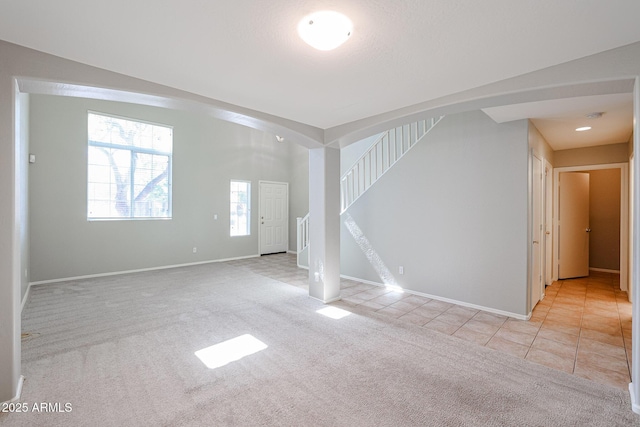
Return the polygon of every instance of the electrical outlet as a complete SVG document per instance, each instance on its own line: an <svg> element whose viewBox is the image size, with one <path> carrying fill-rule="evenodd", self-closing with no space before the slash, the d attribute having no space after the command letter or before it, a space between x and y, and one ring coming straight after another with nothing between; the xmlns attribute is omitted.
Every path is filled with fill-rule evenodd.
<svg viewBox="0 0 640 427"><path fill-rule="evenodd" d="M193 247L193 252L194 254L197 253L197 247Z"/></svg>
<svg viewBox="0 0 640 427"><path fill-rule="evenodd" d="M402 275L404 274L404 268L403 266L399 266L399 274Z"/></svg>

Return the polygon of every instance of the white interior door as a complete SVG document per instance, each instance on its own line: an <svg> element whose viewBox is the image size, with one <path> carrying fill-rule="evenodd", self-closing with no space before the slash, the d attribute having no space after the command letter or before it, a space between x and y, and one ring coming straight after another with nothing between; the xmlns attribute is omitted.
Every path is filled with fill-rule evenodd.
<svg viewBox="0 0 640 427"><path fill-rule="evenodd" d="M531 308L533 308L542 297L544 284L542 271L543 257L543 232L543 185L542 162L539 158L532 156L532 216L532 243L531 296Z"/></svg>
<svg viewBox="0 0 640 427"><path fill-rule="evenodd" d="M260 220L259 224L260 232L260 255L284 252L288 251L288 183L269 182L261 181L259 184L260 199L259 212Z"/></svg>
<svg viewBox="0 0 640 427"><path fill-rule="evenodd" d="M580 172L563 172L559 176L559 279L589 276L589 174Z"/></svg>

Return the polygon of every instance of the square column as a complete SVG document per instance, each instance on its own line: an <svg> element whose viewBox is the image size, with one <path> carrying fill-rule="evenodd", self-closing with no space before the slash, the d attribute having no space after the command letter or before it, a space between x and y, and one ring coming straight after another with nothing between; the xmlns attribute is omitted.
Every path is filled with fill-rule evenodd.
<svg viewBox="0 0 640 427"><path fill-rule="evenodd" d="M640 323L637 319L640 319L640 201L640 88L640 76L635 79L634 94L634 126L633 145L634 149L632 195L631 194L632 215L631 219L633 232L631 243L633 248L631 261L632 279L628 291L631 297L632 307L632 341L631 382L629 386L632 407L633 411L640 414Z"/></svg>
<svg viewBox="0 0 640 427"><path fill-rule="evenodd" d="M309 149L309 287L309 296L327 303L340 299L340 149L324 147Z"/></svg>
<svg viewBox="0 0 640 427"><path fill-rule="evenodd" d="M25 218L20 215L21 196L18 190L21 180L25 180L24 164L21 163L19 145L19 112L16 106L18 90L14 80L2 75L0 87L0 97L3 101L0 107L0 148L2 152L0 159L0 216L0 286L0 402L6 402L18 397L21 387L21 300L20 273L22 269L20 263L21 243L19 239L20 230L26 227Z"/></svg>

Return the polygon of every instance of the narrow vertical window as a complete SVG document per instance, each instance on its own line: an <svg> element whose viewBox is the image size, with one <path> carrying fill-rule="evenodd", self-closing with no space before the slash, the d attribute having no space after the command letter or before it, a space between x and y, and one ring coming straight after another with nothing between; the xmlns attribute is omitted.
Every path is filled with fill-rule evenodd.
<svg viewBox="0 0 640 427"><path fill-rule="evenodd" d="M171 127L98 114L89 112L88 117L88 179L87 216L89 220L102 219L134 219L171 218L171 176L173 131Z"/></svg>
<svg viewBox="0 0 640 427"><path fill-rule="evenodd" d="M230 184L230 236L245 236L250 235L250 201L251 183L248 181L240 181L232 180Z"/></svg>

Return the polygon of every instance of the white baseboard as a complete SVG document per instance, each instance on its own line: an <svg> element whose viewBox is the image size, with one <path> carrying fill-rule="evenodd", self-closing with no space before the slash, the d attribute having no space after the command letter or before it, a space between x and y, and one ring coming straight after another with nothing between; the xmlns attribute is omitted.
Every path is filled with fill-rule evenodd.
<svg viewBox="0 0 640 427"><path fill-rule="evenodd" d="M489 307L482 306L435 295L428 294L403 288L402 291L407 293L432 299L471 308L488 312L521 320L529 320L532 314L524 315L505 311ZM344 275L341 275L342 278L376 286L387 287L385 284L361 279Z"/></svg>
<svg viewBox="0 0 640 427"><path fill-rule="evenodd" d="M256 258L261 255L257 254L246 256L196 262L147 268L114 272L95 274L62 278L29 283L29 288L23 300L23 307L25 303L27 295L31 286L50 284L68 281L127 274L141 272L183 267L236 260L243 259ZM496 314L514 318L521 320L529 320L531 313L527 315L518 314L456 300L439 296L424 293L407 289L402 289L403 292L441 301L463 306ZM387 287L382 283L376 282L344 275L339 275L342 278L381 287ZM308 267L298 266L301 268L308 269Z"/></svg>
<svg viewBox="0 0 640 427"><path fill-rule="evenodd" d="M320 301L325 304L328 304L341 300L341 297L339 296L325 301L321 299L311 296L310 297L316 300Z"/></svg>
<svg viewBox="0 0 640 427"><path fill-rule="evenodd" d="M11 401L11 402L15 402L19 400L21 397L21 395L23 387L24 379L25 379L23 375L21 375L19 379L18 386L16 391L16 395Z"/></svg>
<svg viewBox="0 0 640 427"><path fill-rule="evenodd" d="M383 283L371 281L354 277L346 275L341 275L340 277L344 279L356 281L362 283L371 285L375 286L386 287ZM403 289L403 291L408 291Z"/></svg>
<svg viewBox="0 0 640 427"><path fill-rule="evenodd" d="M634 390L633 383L629 383L629 390L632 409L632 411L638 414L640 414L640 402L637 401L637 397L635 394Z"/></svg>
<svg viewBox="0 0 640 427"><path fill-rule="evenodd" d="M19 379L17 388L16 393L16 394L13 398L9 400L4 402L0 402L0 404L11 403L16 402L20 399L22 391L24 380L24 376L21 375Z"/></svg>
<svg viewBox="0 0 640 427"><path fill-rule="evenodd" d="M590 271L601 272L616 274L620 274L620 270L615 270L598 268L594 268L590 267L589 269Z"/></svg>
<svg viewBox="0 0 640 427"><path fill-rule="evenodd" d="M29 297L32 284L30 283L29 283L26 291L21 303L21 314L23 310Z"/></svg>
<svg viewBox="0 0 640 427"><path fill-rule="evenodd" d="M122 271L86 275L62 278L41 281L31 282L28 287L33 286L63 282L73 280L78 280L92 278L103 277L127 274L141 272L160 270L167 269L198 265L222 262L244 259L255 258L259 257L261 255L256 254L247 256L229 258L204 261L189 263L170 265L146 268Z"/></svg>

